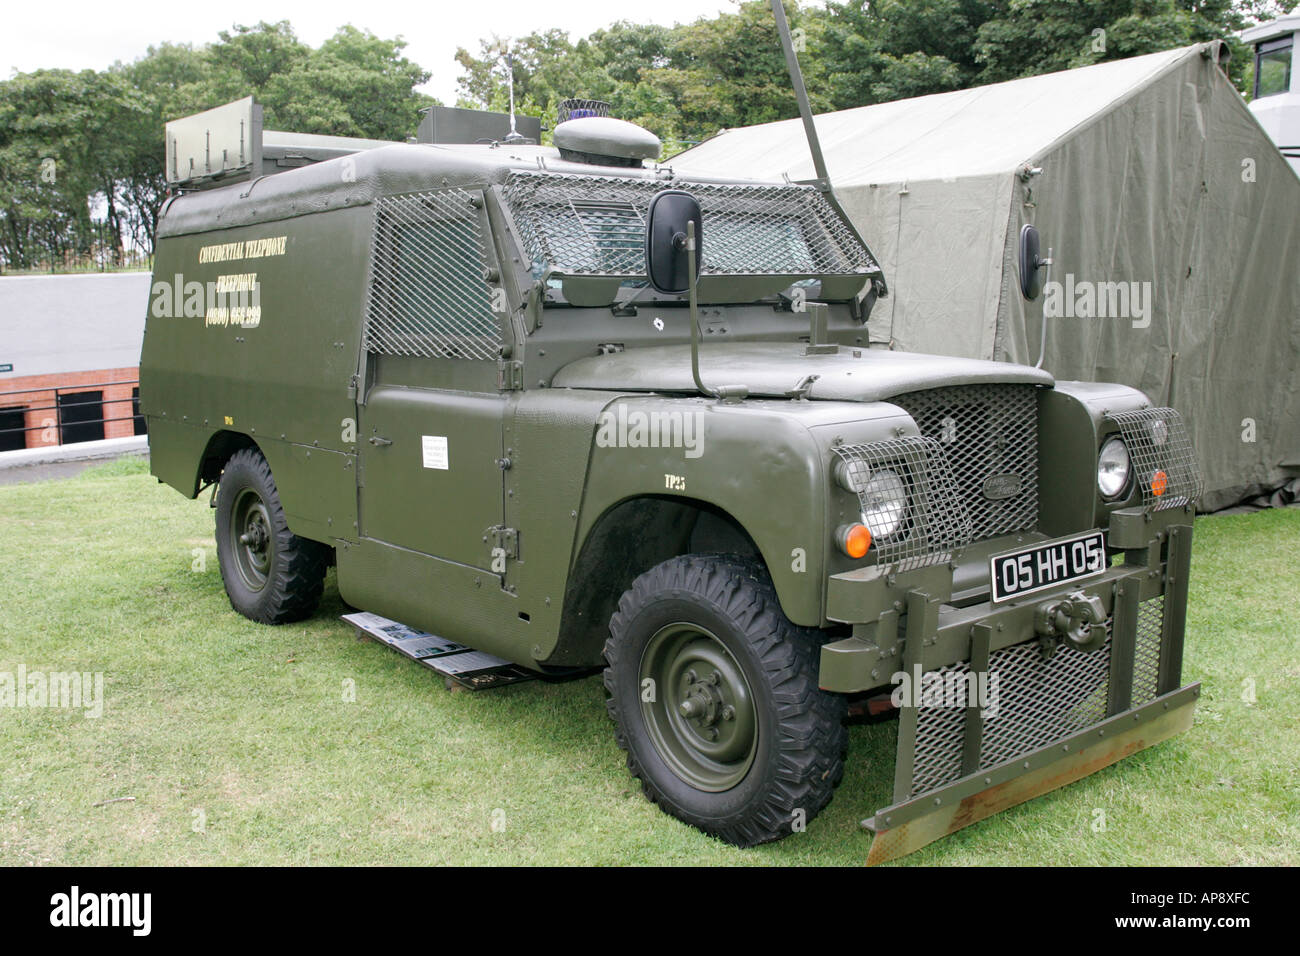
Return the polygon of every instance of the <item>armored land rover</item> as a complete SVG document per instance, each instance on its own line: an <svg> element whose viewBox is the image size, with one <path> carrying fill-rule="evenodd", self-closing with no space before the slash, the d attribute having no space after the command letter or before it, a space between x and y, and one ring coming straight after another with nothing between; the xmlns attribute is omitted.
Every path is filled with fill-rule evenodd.
<svg viewBox="0 0 1300 956"><path fill-rule="evenodd" d="M1190 726L1198 686L1180 682L1192 525L1200 479L1181 416L1125 386L1058 381L1037 367L895 352L869 344L865 318L886 287L876 260L825 184L687 181L659 164L654 136L605 115L562 117L550 148L505 137L489 145L344 143L278 148L249 100L230 115L168 133L169 173L179 187L162 212L140 378L155 476L192 498L212 486L220 570L234 609L273 625L312 615L332 564L343 601L552 676L602 667L617 741L648 797L674 816L736 845L756 845L798 830L827 804L843 773L848 707L897 713L893 802L863 823L876 834L869 860L888 860L1024 799L1067 783ZM1041 261L1028 234L1021 280L1031 296ZM216 164L213 129L239 130Z"/></svg>

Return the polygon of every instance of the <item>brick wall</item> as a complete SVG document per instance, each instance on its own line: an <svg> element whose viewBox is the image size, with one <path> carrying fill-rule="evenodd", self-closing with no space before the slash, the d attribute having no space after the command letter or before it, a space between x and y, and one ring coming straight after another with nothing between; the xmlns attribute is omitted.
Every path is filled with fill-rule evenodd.
<svg viewBox="0 0 1300 956"><path fill-rule="evenodd" d="M30 429L26 436L27 448L59 444L59 437L56 389L65 394L82 390L103 392L103 418L108 419L103 425L105 438L129 437L134 433L132 394L138 383L139 372L137 367L29 376L0 376L0 408L25 407L25 426Z"/></svg>

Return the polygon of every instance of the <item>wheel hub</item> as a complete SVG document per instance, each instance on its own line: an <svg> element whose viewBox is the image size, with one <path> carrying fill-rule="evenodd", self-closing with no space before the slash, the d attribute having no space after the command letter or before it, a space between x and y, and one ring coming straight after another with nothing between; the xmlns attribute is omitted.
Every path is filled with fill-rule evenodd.
<svg viewBox="0 0 1300 956"><path fill-rule="evenodd" d="M735 786L750 769L757 746L757 720L750 687L740 666L714 634L695 625L682 623L663 628L648 641L641 663L642 687L650 680L655 699L642 702L642 710L650 736L662 758L677 775L699 789L719 792Z"/></svg>
<svg viewBox="0 0 1300 956"><path fill-rule="evenodd" d="M275 550L269 513L261 497L250 489L245 489L235 502L231 515L231 529L239 546L234 548L237 570L247 586L253 590L259 590L265 585L269 575Z"/></svg>

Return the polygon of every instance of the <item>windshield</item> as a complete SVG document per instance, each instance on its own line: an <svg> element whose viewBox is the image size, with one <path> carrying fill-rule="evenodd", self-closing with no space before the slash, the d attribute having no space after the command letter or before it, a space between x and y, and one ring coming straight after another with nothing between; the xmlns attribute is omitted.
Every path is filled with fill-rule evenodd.
<svg viewBox="0 0 1300 956"><path fill-rule="evenodd" d="M645 276L645 222L651 198L662 189L688 190L700 203L703 214L701 277L718 276L787 277L791 282L841 276L869 276L880 271L869 250L816 187L800 185L742 185L525 172L510 175L503 192L537 279L578 275L639 280Z"/></svg>

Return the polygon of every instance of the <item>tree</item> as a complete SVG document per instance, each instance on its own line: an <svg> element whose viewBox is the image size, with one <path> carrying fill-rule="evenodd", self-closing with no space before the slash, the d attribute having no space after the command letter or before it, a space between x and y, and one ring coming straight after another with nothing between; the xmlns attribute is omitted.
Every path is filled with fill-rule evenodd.
<svg viewBox="0 0 1300 956"><path fill-rule="evenodd" d="M987 21L979 26L974 48L981 66L980 83L994 82L1165 50L1218 38L1226 40L1234 53L1229 74L1240 90L1249 60L1248 52L1234 36L1253 16L1269 14L1271 3L1239 0L1014 0L1002 15Z"/></svg>
<svg viewBox="0 0 1300 956"><path fill-rule="evenodd" d="M980 70L971 42L979 25L1006 8L1006 0L879 0L867 3L849 2L828 4L826 35L828 70L833 82L832 99L838 109L962 88L975 82Z"/></svg>
<svg viewBox="0 0 1300 956"><path fill-rule="evenodd" d="M0 191L0 257L19 268L32 268L41 258L58 259L68 254L89 255L98 232L91 217L92 201L103 216L108 255L120 263L125 212L116 183L122 170L129 165L132 143L121 131L147 110L142 96L118 75L91 71L43 70L16 76L0 84Z"/></svg>
<svg viewBox="0 0 1300 956"><path fill-rule="evenodd" d="M651 128L666 142L669 154L727 127L792 117L798 113L769 6L762 0L748 0L736 12L669 28L620 22L573 43L563 31L538 32L508 43L513 57L516 108L522 112L553 118L558 101L570 96L610 101L615 115ZM481 42L477 56L462 48L455 55L462 68L460 104L470 107L503 110L509 100L502 60L507 43L495 37ZM825 22L812 13L791 5L788 14L806 52L816 49ZM817 56L803 54L810 92L817 109L832 107Z"/></svg>
<svg viewBox="0 0 1300 956"><path fill-rule="evenodd" d="M158 211L166 193L164 166L164 123L252 94L263 104L265 126L301 132L403 140L415 131L420 109L435 101L415 88L428 81L429 73L401 54L406 44L345 25L316 50L299 41L287 21L233 27L208 46L161 44L130 64L117 63L104 72L35 71L0 83L0 263L30 269L40 260L89 255L99 233L106 237L107 253L121 263L127 247L152 251Z"/></svg>

